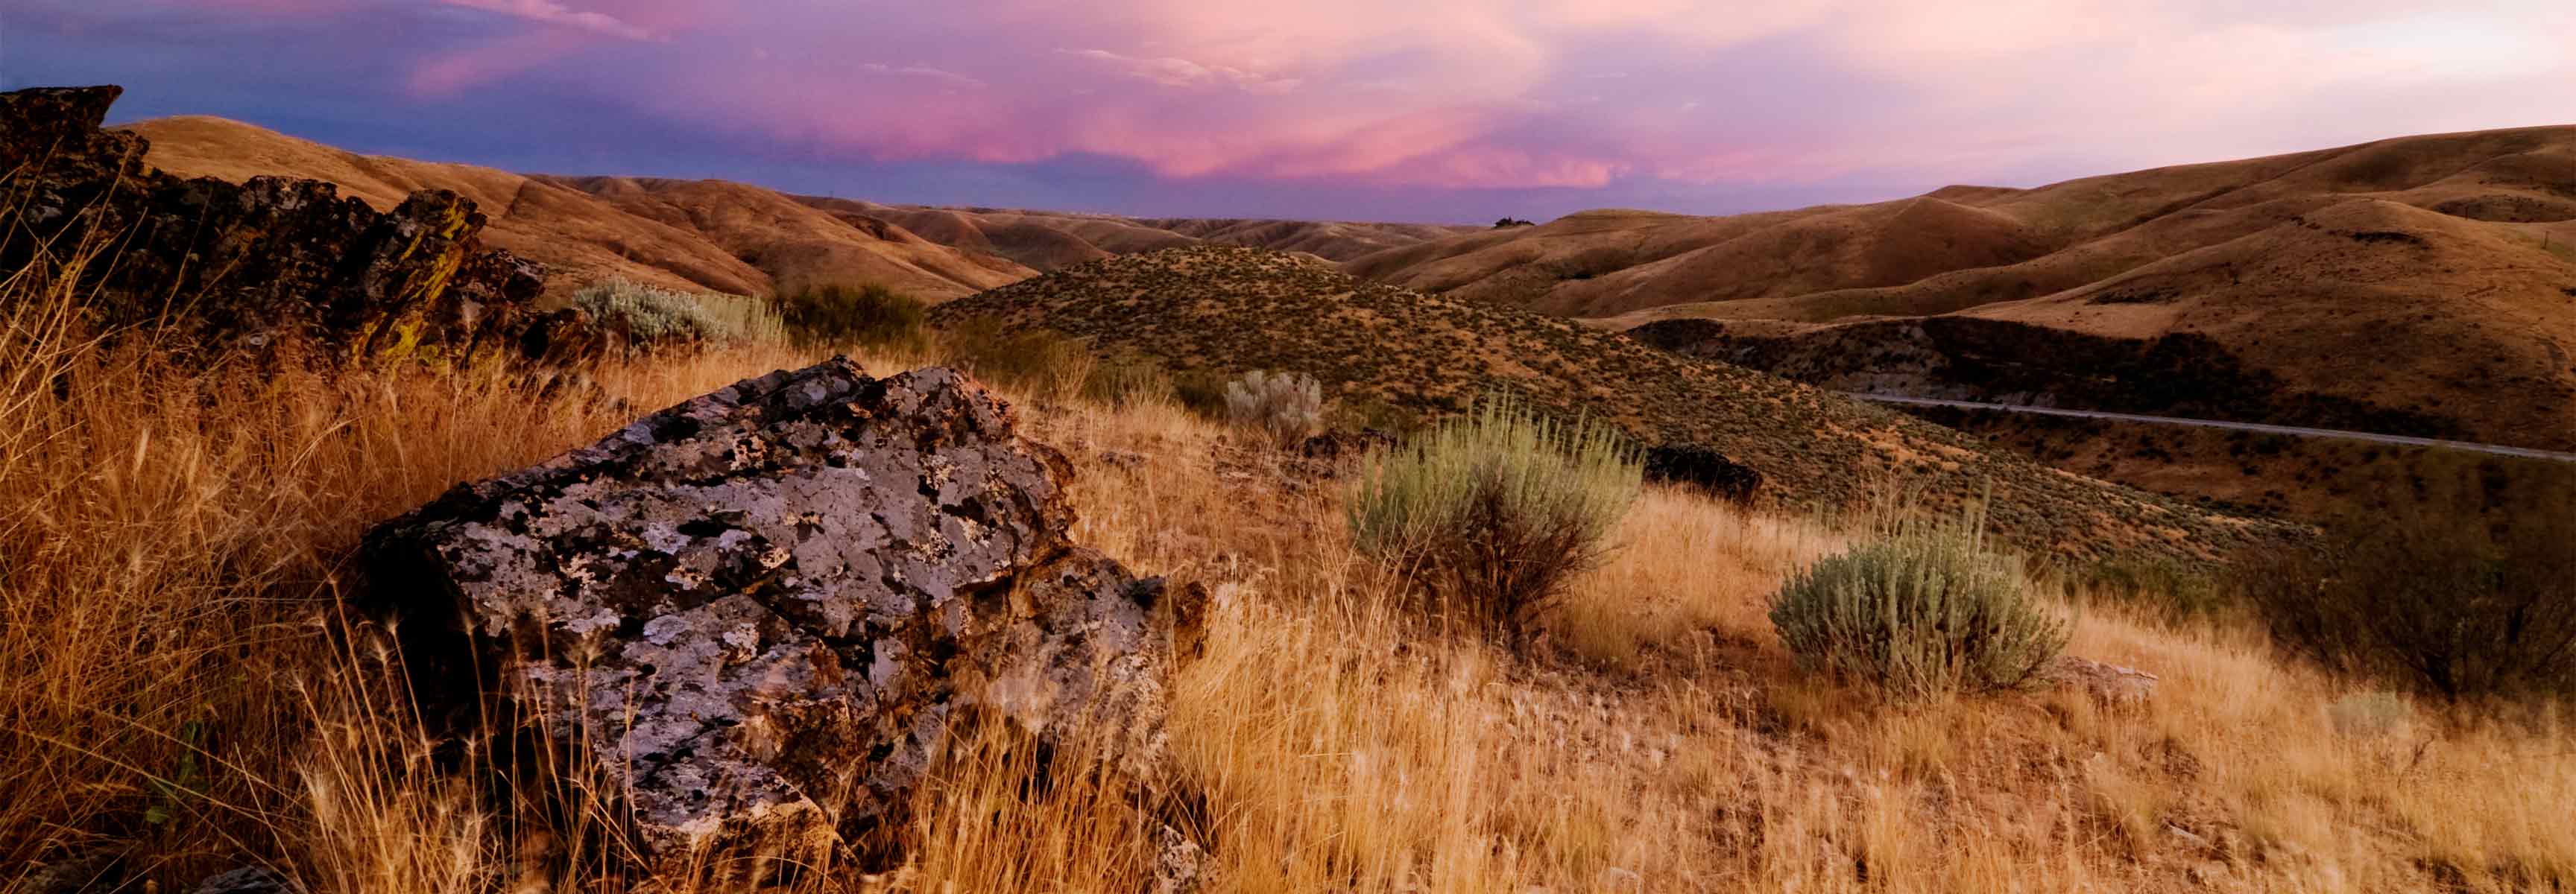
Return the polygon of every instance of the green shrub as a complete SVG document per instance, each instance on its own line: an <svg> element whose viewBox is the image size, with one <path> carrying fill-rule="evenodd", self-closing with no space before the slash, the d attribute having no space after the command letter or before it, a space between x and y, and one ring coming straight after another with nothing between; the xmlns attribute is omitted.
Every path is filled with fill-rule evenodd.
<svg viewBox="0 0 2576 894"><path fill-rule="evenodd" d="M1536 613L1561 594L1574 575L1596 565L1606 550L1607 538L1642 490L1642 471L1634 448L1608 426L1588 422L1561 424L1515 401L1490 399L1395 449L1367 458L1347 493L1346 513L1356 548L1412 575L1438 618L1524 643Z"/></svg>
<svg viewBox="0 0 2576 894"><path fill-rule="evenodd" d="M2243 592L2280 645L2338 674L2387 682L2451 699L2497 696L2576 696L2576 526L2564 509L2512 521L2500 530L2475 520L2403 512L2337 526L2315 543L2272 545L2239 558Z"/></svg>
<svg viewBox="0 0 2576 894"><path fill-rule="evenodd" d="M1225 397L1228 419L1235 424L1260 429L1279 445L1286 446L1302 442L1320 429L1323 417L1323 399L1320 385L1312 376L1291 372L1273 373L1255 369L1227 385Z"/></svg>
<svg viewBox="0 0 2576 894"><path fill-rule="evenodd" d="M806 288L781 296L778 305L788 331L799 345L825 347L855 345L871 348L926 351L931 344L926 326L927 304L874 283L857 286L830 284Z"/></svg>
<svg viewBox="0 0 2576 894"><path fill-rule="evenodd" d="M1011 329L989 319L974 319L955 324L944 334L943 343L949 362L988 382L1012 390L1059 399L1081 392L1094 366L1092 357L1080 342L1050 330L1034 328Z"/></svg>
<svg viewBox="0 0 2576 894"><path fill-rule="evenodd" d="M1986 550L1974 519L1948 526L1908 526L1794 573L1772 602L1770 616L1784 644L1804 670L1872 683L1893 698L1910 699L1949 693L1989 691L2027 686L2068 641L2069 624L2033 603L2016 560Z"/></svg>
<svg viewBox="0 0 2576 894"><path fill-rule="evenodd" d="M683 293L613 277L584 287L573 294L571 304L635 347L697 343L739 343L780 340L783 330L779 316L760 299L716 293Z"/></svg>

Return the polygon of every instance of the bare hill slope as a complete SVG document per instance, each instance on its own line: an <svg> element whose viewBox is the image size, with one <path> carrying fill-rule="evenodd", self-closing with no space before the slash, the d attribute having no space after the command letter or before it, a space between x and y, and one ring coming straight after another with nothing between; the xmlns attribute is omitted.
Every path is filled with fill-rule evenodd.
<svg viewBox="0 0 2576 894"><path fill-rule="evenodd" d="M2078 288L2169 257L2243 236L2305 213L2356 198L2375 199L2508 228L2576 221L2576 127L2547 127L2400 138L2329 150L2084 178L2032 189L1956 186L1907 200L1719 217L1604 211L1578 213L1541 226L1459 237L1391 249L1348 261L1350 272L1397 285L1630 324L1670 317L1822 321L1854 316L1940 313Z"/></svg>

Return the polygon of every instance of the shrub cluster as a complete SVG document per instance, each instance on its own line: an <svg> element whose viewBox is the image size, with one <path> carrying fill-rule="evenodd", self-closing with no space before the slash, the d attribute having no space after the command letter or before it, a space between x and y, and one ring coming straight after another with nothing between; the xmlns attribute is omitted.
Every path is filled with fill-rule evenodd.
<svg viewBox="0 0 2576 894"><path fill-rule="evenodd" d="M761 299L717 293L685 293L613 277L584 287L574 293L570 302L604 327L624 338L631 347L648 347L679 344L773 341L781 338L784 330L779 316Z"/></svg>
<svg viewBox="0 0 2576 894"><path fill-rule="evenodd" d="M1274 373L1256 369L1226 386L1225 393L1226 417L1235 424L1257 428L1269 434L1274 441L1284 446L1301 442L1321 429L1323 418L1323 398L1320 384L1312 376L1290 372Z"/></svg>
<svg viewBox="0 0 2576 894"><path fill-rule="evenodd" d="M788 332L801 347L846 345L926 351L931 346L926 327L927 304L878 284L857 285L825 284L782 294L777 303Z"/></svg>
<svg viewBox="0 0 2576 894"><path fill-rule="evenodd" d="M2278 643L2334 672L2392 683L2446 698L2576 695L2576 527L2564 512L2512 519L2500 530L2473 519L2401 513L2375 521L2338 524L2317 543L2283 544L2261 549L2239 560L2241 588Z"/></svg>
<svg viewBox="0 0 2576 894"><path fill-rule="evenodd" d="M1038 328L1009 328L994 320L976 318L963 321L949 328L942 339L947 361L988 382L1022 392L1060 399L1082 392L1090 380L1095 362L1083 343L1050 330Z"/></svg>
<svg viewBox="0 0 2576 894"><path fill-rule="evenodd" d="M1642 490L1642 475L1633 446L1608 426L1590 422L1560 423L1514 400L1490 399L1393 450L1370 457L1350 485L1346 512L1356 548L1406 571L1422 587L1434 613L1443 619L1526 644L1535 614L1562 593L1575 575L1597 564L1606 551L1608 537Z"/></svg>
<svg viewBox="0 0 2576 894"><path fill-rule="evenodd" d="M2070 634L2068 623L2037 605L2028 594L2018 561L1985 549L1973 520L1946 526L1909 526L1794 573L1772 602L1770 616L1782 640L1803 669L1872 683L1890 696L1902 699L2025 687L2061 651Z"/></svg>

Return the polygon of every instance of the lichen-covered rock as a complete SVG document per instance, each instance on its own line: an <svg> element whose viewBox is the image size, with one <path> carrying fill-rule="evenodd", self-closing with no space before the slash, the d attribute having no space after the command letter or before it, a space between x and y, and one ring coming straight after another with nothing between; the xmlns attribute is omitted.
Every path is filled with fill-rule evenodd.
<svg viewBox="0 0 2576 894"><path fill-rule="evenodd" d="M1042 737L1075 727L1108 732L1117 765L1138 781L1159 777L1167 680L1177 638L1188 639L1204 597L1132 577L1113 560L1068 542L1067 463L1052 450L1016 436L1008 407L962 375L938 367L875 380L840 357L814 367L747 380L642 419L598 443L517 473L463 486L369 534L365 551L377 611L404 617L405 652L432 707L476 704L470 681L485 680L513 713L561 744L583 745L603 778L621 780L639 842L655 860L701 859L712 852L801 857L897 818L961 710L991 711Z"/></svg>
<svg viewBox="0 0 2576 894"><path fill-rule="evenodd" d="M263 348L289 340L350 358L410 358L457 363L525 354L528 333L542 322L531 303L541 288L540 270L504 253L482 251L475 238L485 221L471 202L449 191L424 190L384 214L320 181L259 178L238 185L211 179L181 180L142 164L148 144L140 136L99 126L121 89L112 86L0 92L0 185L16 202L0 209L0 269L78 270L94 321L108 328L163 321L196 328L206 349ZM536 347L565 341L559 334Z"/></svg>

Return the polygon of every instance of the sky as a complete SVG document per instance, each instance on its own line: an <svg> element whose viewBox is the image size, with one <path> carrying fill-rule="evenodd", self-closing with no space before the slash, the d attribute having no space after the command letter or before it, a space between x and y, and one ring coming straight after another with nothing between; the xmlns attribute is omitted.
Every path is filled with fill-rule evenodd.
<svg viewBox="0 0 2576 894"><path fill-rule="evenodd" d="M2030 186L2078 176L2319 148L2420 133L2576 122L2576 4L2561 0L2433 3L2374 0L1765 0L1730 4L1681 0L804 0L7 0L0 4L0 89L106 82L128 87L115 121L188 113L226 116L348 149L533 172L731 178L795 192L891 201L1132 213L1475 223L1609 206L1714 213L1901 197L1952 183Z"/></svg>

